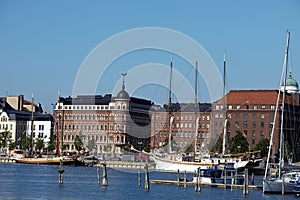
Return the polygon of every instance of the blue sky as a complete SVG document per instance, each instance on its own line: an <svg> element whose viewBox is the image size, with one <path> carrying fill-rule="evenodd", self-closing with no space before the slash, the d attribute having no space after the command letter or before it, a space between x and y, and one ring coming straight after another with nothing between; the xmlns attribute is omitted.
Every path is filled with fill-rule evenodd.
<svg viewBox="0 0 300 200"><path fill-rule="evenodd" d="M296 0L279 1L275 0L233 1L200 1L196 0L186 1L79 1L68 0L62 1L21 1L0 0L0 53L1 79L0 96L24 94L26 99L30 99L33 93L36 101L41 103L50 109L52 103L56 103L58 91L64 96L71 96L76 75L83 61L96 46L111 36L130 29L145 27L160 27L174 30L182 33L192 38L204 47L222 73L223 55L226 51L227 63L227 91L234 89L277 89L284 57L286 38L285 29L291 29L291 56L290 63L293 69L293 76L296 80L300 80L300 2ZM111 93L114 85L120 79L121 74L135 66L145 63L158 63L169 65L171 53L152 50L145 50L124 56L112 64L102 82L98 84L97 94ZM166 87L162 89L155 86L145 85L131 95L152 100L157 103L166 103L167 95ZM189 64L174 55L174 67L190 80L193 76ZM203 102L209 101L202 81L198 81L200 85L199 99Z"/></svg>

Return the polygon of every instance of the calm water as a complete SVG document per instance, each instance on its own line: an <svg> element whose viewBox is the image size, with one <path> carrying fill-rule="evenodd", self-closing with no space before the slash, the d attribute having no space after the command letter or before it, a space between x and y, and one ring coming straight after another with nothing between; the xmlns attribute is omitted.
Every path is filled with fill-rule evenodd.
<svg viewBox="0 0 300 200"><path fill-rule="evenodd" d="M244 196L242 190L236 190L212 188L201 188L201 193L196 193L193 187L189 187L185 190L183 187L160 185L150 185L150 191L144 192L144 173L142 173L142 186L138 189L137 180L137 172L131 171L108 169L108 186L105 190L97 182L97 172L96 168L82 167L65 166L64 181L63 185L58 185L58 166L34 165L12 164L0 163L0 199L144 199L142 200L151 199L215 199L238 199L270 199L274 200L279 199L295 199L295 195L265 195L260 191L256 191L250 190L248 196ZM150 172L149 177L153 180L161 179L172 180L176 180L176 173ZM192 175L190 173L187 178L191 179Z"/></svg>

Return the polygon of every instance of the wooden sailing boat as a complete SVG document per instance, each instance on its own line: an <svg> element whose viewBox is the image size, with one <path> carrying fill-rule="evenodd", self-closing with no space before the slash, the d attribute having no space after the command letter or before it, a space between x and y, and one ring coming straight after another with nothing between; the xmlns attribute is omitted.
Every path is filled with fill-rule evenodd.
<svg viewBox="0 0 300 200"><path fill-rule="evenodd" d="M279 87L279 91L275 110L274 119L271 136L265 172L263 183L263 193L294 193L294 189L297 183L297 181L300 176L300 171L296 171L286 172L283 171L284 165L284 130L283 132L284 124L283 126L284 120L285 105L286 87L286 82L288 63L289 47L290 37L290 33L291 32L287 31L287 40L285 56L280 83L284 82L283 83L283 90L281 96L281 90ZM280 132L279 160L279 164L270 164L269 162L271 157L271 153L273 145L273 139L275 130L276 118L277 112L279 108L279 102L282 95L281 115Z"/></svg>
<svg viewBox="0 0 300 200"><path fill-rule="evenodd" d="M172 125L174 118L172 111L171 92L172 67L173 64L171 60L170 67L170 76L169 101L167 122L169 130L168 141L168 153L161 157L154 155L153 156L156 163L156 169L164 171L178 171L176 170L191 172L195 172L198 168L205 169L215 167L213 166L217 167L221 164L231 164L237 168L242 168L246 166L250 161L245 161L240 158L217 158L207 157L203 156L198 159L197 158L198 162L192 161L183 161L181 156L173 154L172 153L171 138L172 140ZM198 62L196 62L196 69L195 92L195 131L193 143L194 147L194 158L197 151L197 138L198 132L199 118L197 94L197 80L198 66ZM226 63L224 59L224 64Z"/></svg>

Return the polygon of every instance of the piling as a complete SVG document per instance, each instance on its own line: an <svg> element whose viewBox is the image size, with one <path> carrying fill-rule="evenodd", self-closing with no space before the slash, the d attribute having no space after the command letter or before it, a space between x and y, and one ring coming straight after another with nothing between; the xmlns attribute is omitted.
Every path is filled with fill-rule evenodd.
<svg viewBox="0 0 300 200"><path fill-rule="evenodd" d="M187 184L186 171L185 169L184 174L184 187L186 190Z"/></svg>
<svg viewBox="0 0 300 200"><path fill-rule="evenodd" d="M233 190L234 180L233 172L231 172L231 192Z"/></svg>
<svg viewBox="0 0 300 200"><path fill-rule="evenodd" d="M64 174L63 163L61 159L60 161L60 166L58 171L59 173L59 184L63 184L63 172Z"/></svg>
<svg viewBox="0 0 300 200"><path fill-rule="evenodd" d="M251 184L254 185L254 172L252 172L251 180Z"/></svg>
<svg viewBox="0 0 300 200"><path fill-rule="evenodd" d="M140 189L141 183L141 171L139 167L138 172L138 186Z"/></svg>
<svg viewBox="0 0 300 200"><path fill-rule="evenodd" d="M248 195L249 191L248 176L248 168L245 168L245 172L244 185L243 193L244 195Z"/></svg>
<svg viewBox="0 0 300 200"><path fill-rule="evenodd" d="M145 191L149 191L150 187L149 181L148 166L146 162L145 169Z"/></svg>
<svg viewBox="0 0 300 200"><path fill-rule="evenodd" d="M103 165L103 171L102 182L102 186L106 187L107 186L108 186L107 171L106 167L106 163L101 164Z"/></svg>
<svg viewBox="0 0 300 200"><path fill-rule="evenodd" d="M284 189L285 191L284 182L284 178L285 178L283 173L282 178L282 191L281 192L283 196L285 192Z"/></svg>
<svg viewBox="0 0 300 200"><path fill-rule="evenodd" d="M224 166L224 173L223 171L224 175L223 177L224 181L224 188L226 189L227 176L226 175L226 166Z"/></svg>
<svg viewBox="0 0 300 200"><path fill-rule="evenodd" d="M195 192L199 191L198 190L198 180L199 182L198 177L198 170L196 171L195 172L196 181L195 186Z"/></svg>
<svg viewBox="0 0 300 200"><path fill-rule="evenodd" d="M198 179L197 184L198 184L197 188L198 188L197 192L200 192L201 191L201 187L200 184L201 186L200 177L200 166L197 170L197 181Z"/></svg>
<svg viewBox="0 0 300 200"><path fill-rule="evenodd" d="M178 168L177 172L177 176L178 180L177 178L178 184L179 187L180 185L180 172Z"/></svg>
<svg viewBox="0 0 300 200"><path fill-rule="evenodd" d="M98 180L98 184L100 184L100 169L101 168L97 167L97 172Z"/></svg>

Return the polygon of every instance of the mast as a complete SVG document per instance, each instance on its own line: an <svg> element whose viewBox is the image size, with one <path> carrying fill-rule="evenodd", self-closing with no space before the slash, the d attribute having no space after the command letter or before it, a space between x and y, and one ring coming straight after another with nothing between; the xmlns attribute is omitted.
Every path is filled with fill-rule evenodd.
<svg viewBox="0 0 300 200"><path fill-rule="evenodd" d="M198 111L198 97L197 99L198 95L198 61L196 61L195 76L195 106L194 104L195 108L195 121L196 119L195 123L195 127L194 144L194 159L195 161L195 156L197 151L198 131L199 120Z"/></svg>
<svg viewBox="0 0 300 200"><path fill-rule="evenodd" d="M225 121L224 122L223 138L222 142L223 140L222 147L222 155L225 155L226 137L226 132L227 124L226 107L225 89L226 83L226 56L224 53L224 60L223 65L224 69L223 74L223 105Z"/></svg>
<svg viewBox="0 0 300 200"><path fill-rule="evenodd" d="M279 160L279 178L281 178L281 168L284 167L284 146L283 148L284 142L284 134L283 130L284 126L284 120L285 102L286 84L286 80L288 64L289 43L290 37L290 33L291 32L287 31L288 37L287 35L287 40L285 56L285 64L284 73L283 90L282 104L281 117L280 135L280 143Z"/></svg>
<svg viewBox="0 0 300 200"><path fill-rule="evenodd" d="M169 93L168 110L168 116L167 120L168 119L167 123L168 123L167 127L169 128L168 141L168 153L171 153L171 147L172 131L172 124L173 120L172 115L172 103L171 98L172 82L172 71L173 65L172 67L173 63L172 65L173 58L171 56L170 68L170 72L169 89Z"/></svg>
<svg viewBox="0 0 300 200"><path fill-rule="evenodd" d="M30 155L33 156L34 141L33 137L34 139L34 112L33 114L34 108L34 98L32 93L31 111L31 142Z"/></svg>

